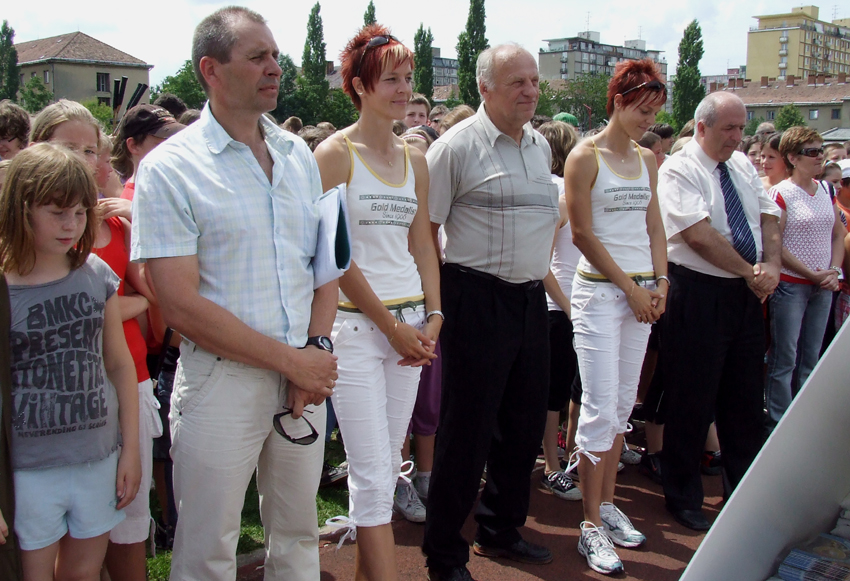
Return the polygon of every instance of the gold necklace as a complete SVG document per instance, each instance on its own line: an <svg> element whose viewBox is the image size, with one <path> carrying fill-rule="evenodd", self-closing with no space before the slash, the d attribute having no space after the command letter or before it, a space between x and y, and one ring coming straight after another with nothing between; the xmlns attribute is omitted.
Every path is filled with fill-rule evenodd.
<svg viewBox="0 0 850 581"><path fill-rule="evenodd" d="M376 149L376 152L383 160L387 162L390 167L393 167L393 162L385 157L379 152ZM392 152L393 154L396 148L396 146L393 142L392 147Z"/></svg>

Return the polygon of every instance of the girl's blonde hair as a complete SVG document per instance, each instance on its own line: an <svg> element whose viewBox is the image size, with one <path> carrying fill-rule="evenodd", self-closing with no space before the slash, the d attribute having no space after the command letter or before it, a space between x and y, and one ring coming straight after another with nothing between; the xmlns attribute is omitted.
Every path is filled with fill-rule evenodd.
<svg viewBox="0 0 850 581"><path fill-rule="evenodd" d="M564 177L564 167L566 159L578 141L578 136L574 128L570 125L561 121L551 121L541 125L538 130L548 142L550 146L552 160L550 169L551 173L560 177Z"/></svg>
<svg viewBox="0 0 850 581"><path fill-rule="evenodd" d="M50 140L56 128L62 123L70 121L77 121L91 125L95 130L98 142L97 146L99 151L101 147L101 138L102 134L100 125L88 109L78 102L62 99L57 102L46 107L34 118L30 136L30 143L45 142Z"/></svg>
<svg viewBox="0 0 850 581"><path fill-rule="evenodd" d="M92 171L82 159L68 149L48 143L37 143L21 151L13 160L8 169L0 198L0 269L4 272L16 272L22 276L31 272L36 261L34 234L31 222L31 212L33 208L50 204L63 208L70 208L79 203L86 209L87 224L78 244L68 251L71 269L76 269L86 262L95 241L96 231L97 186Z"/></svg>

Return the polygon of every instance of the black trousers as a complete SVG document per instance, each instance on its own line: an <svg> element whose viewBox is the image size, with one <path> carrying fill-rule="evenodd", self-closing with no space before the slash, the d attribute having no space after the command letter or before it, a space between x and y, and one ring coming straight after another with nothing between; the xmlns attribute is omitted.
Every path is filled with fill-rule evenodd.
<svg viewBox="0 0 850 581"><path fill-rule="evenodd" d="M435 461L430 483L423 549L429 568L442 569L464 565L469 559L469 543L461 536L461 529L476 498L485 461L487 465L487 481L475 515L478 526L476 540L490 546L507 546L520 539L518 528L524 525L529 507L530 479L544 431L549 384L549 352L547 307L542 283L511 285L487 275L452 265L446 265L441 271L442 305L446 318L441 334L443 361L443 381L440 422L436 440Z"/></svg>
<svg viewBox="0 0 850 581"><path fill-rule="evenodd" d="M741 278L727 279L703 274L671 263L669 269L671 283L666 312L661 320L663 324L660 349L666 418L661 462L664 492L668 507L674 510L699 510L704 499L700 467L700 460L710 423L715 420L721 448L726 498L742 478L762 446L764 439L763 421L764 389L763 368L765 347L762 305Z"/></svg>

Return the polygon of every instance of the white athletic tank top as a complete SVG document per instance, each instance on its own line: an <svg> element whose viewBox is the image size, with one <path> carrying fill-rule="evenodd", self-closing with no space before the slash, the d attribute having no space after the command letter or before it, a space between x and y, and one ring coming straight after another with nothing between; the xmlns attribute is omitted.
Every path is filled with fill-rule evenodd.
<svg viewBox="0 0 850 581"><path fill-rule="evenodd" d="M351 169L347 190L347 201L351 227L351 241L352 259L360 269L374 292L383 301L406 298L412 300L421 299L423 294L420 276L412 256L408 249L408 232L418 207L415 191L415 179L407 144L404 145L405 178L401 184L390 184L378 176L365 162L347 137L343 135L349 150ZM349 302L340 289L340 303Z"/></svg>
<svg viewBox="0 0 850 581"><path fill-rule="evenodd" d="M566 223L556 234L550 268L561 289L567 297L571 297L572 284L581 253L572 242L570 222ZM564 195L564 178L552 174L552 181L558 186L559 196ZM562 311L561 307L547 295L548 311Z"/></svg>
<svg viewBox="0 0 850 581"><path fill-rule="evenodd" d="M592 216L592 231L610 254L619 267L628 274L643 274L647 276L654 271L651 258L650 243L646 223L646 212L651 196L651 191L648 172L638 145L633 142L640 159L640 174L634 178L625 177L616 173L610 168L593 141L598 167L597 176L591 192ZM578 263L578 270L587 273L600 274L583 255Z"/></svg>

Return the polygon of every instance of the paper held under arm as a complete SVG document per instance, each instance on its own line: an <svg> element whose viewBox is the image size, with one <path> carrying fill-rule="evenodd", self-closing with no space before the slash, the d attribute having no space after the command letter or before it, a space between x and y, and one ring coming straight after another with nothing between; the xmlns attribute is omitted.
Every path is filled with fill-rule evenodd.
<svg viewBox="0 0 850 581"><path fill-rule="evenodd" d="M316 252L312 262L314 273L314 290L338 278L350 267L351 253L351 247L349 235L350 229L346 198L346 184L341 184L327 191L318 201L317 205L320 215Z"/></svg>

